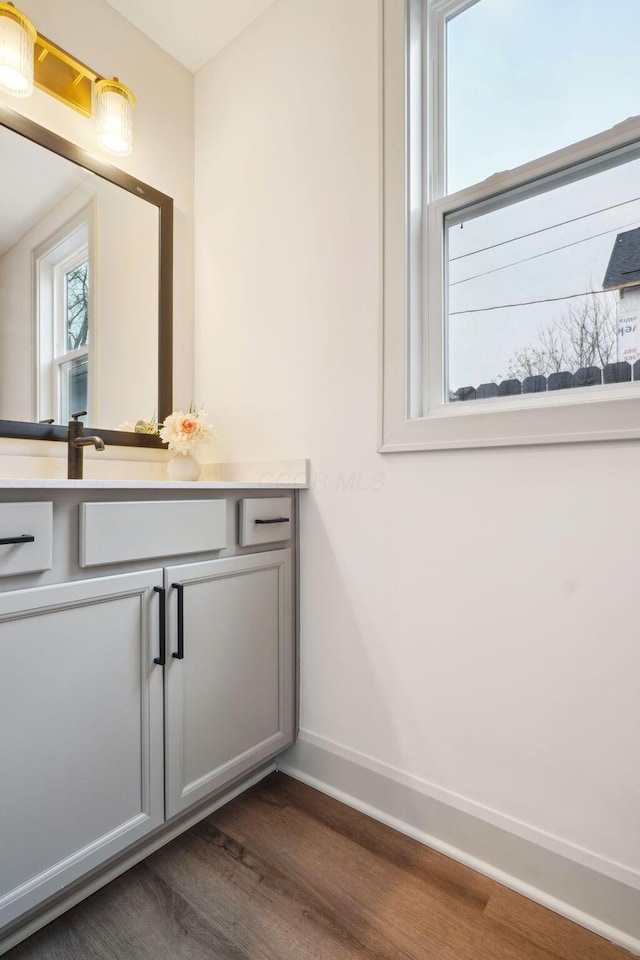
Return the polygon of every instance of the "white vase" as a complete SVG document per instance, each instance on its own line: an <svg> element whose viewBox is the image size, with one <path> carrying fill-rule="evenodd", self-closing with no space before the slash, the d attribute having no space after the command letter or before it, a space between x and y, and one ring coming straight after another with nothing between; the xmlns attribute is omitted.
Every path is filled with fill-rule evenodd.
<svg viewBox="0 0 640 960"><path fill-rule="evenodd" d="M201 471L200 465L190 452L185 454L178 453L168 462L167 469L168 478L173 481L198 481Z"/></svg>

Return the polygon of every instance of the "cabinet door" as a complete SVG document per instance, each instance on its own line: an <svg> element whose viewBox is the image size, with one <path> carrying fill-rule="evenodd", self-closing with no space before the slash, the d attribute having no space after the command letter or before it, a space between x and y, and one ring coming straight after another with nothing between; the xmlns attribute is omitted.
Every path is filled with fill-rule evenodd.
<svg viewBox="0 0 640 960"><path fill-rule="evenodd" d="M166 693L166 795L167 817L173 816L291 743L294 735L292 593L291 550L283 550L172 567L167 570L169 651L165 673ZM177 628L182 618L182 642Z"/></svg>
<svg viewBox="0 0 640 960"><path fill-rule="evenodd" d="M158 644L159 598L153 587L162 583L160 570L0 594L0 927L6 924L163 823L162 667L154 664Z"/></svg>

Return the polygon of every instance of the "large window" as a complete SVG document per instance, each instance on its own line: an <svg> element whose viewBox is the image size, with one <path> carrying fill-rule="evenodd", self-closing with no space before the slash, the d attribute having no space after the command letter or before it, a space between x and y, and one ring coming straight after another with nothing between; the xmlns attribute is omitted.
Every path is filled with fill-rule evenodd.
<svg viewBox="0 0 640 960"><path fill-rule="evenodd" d="M87 423L90 419L90 345L92 288L90 211L86 211L64 226L34 252L34 267L36 290L36 324L38 336L38 417L43 420L52 418L58 423L66 423L74 412L89 411L81 419Z"/></svg>
<svg viewBox="0 0 640 960"><path fill-rule="evenodd" d="M640 120L640 77L634 67L634 38L640 28L640 7L635 0L612 0L605 10L599 0L446 0L384 0L385 267L383 424L381 448L388 450L484 444L640 436Z"/></svg>

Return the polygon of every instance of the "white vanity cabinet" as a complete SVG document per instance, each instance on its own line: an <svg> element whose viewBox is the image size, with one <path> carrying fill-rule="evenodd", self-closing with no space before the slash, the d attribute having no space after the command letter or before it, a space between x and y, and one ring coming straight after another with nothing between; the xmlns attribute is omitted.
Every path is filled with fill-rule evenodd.
<svg viewBox="0 0 640 960"><path fill-rule="evenodd" d="M167 817L171 817L293 742L293 648L291 550L282 550L172 567L165 571L169 603L168 655L165 672L166 694L166 791Z"/></svg>
<svg viewBox="0 0 640 960"><path fill-rule="evenodd" d="M182 510L177 497L166 502L166 517L176 520L176 536L157 533L157 510L163 511L163 501L141 500L135 523L147 513L155 526L148 537L138 530L130 537L132 500L126 501L121 525L117 506L116 496L107 504L68 493L53 500L53 561L39 560L40 572L21 576L3 575L0 554L0 952L20 939L21 923L39 925L31 917L41 905L61 913L66 895L80 900L84 878L90 873L92 883L133 851L136 860L199 816L233 785L234 789L295 740L295 598L293 514L283 533L274 528L271 542L250 549L239 546L240 499L221 495L184 510L185 524L178 524ZM24 504L18 525L28 533L29 504ZM265 515L283 512L281 499ZM162 557L146 555L157 552L159 539L165 552ZM189 553L189 530L193 530L194 554Z"/></svg>
<svg viewBox="0 0 640 960"><path fill-rule="evenodd" d="M158 640L159 596L153 588L163 583L160 569L11 592L0 594L0 926L5 925L164 822L162 721L163 715L162 671L153 661Z"/></svg>

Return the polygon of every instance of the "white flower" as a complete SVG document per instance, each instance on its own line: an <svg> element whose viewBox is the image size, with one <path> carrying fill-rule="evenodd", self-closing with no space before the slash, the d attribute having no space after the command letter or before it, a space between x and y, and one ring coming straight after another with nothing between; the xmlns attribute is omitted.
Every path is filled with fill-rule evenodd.
<svg viewBox="0 0 640 960"><path fill-rule="evenodd" d="M168 444L168 448L183 454L189 453L201 442L211 439L213 435L213 427L209 424L207 415L203 410L196 413L177 411L168 416L165 420L159 432L160 438Z"/></svg>

